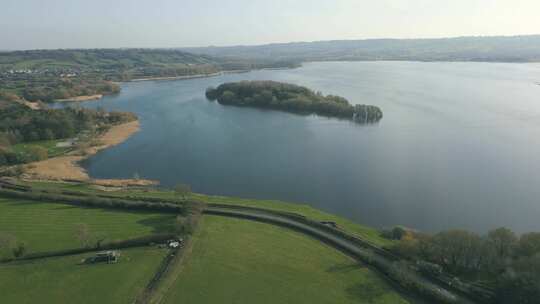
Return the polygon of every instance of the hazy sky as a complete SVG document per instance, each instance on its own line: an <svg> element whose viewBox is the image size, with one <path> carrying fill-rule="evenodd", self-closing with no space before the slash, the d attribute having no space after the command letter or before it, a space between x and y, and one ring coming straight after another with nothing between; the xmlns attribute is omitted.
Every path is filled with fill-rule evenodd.
<svg viewBox="0 0 540 304"><path fill-rule="evenodd" d="M441 37L473 35L511 35L540 33L540 0L281 0L65 0L0 0L0 49L71 48L116 47L166 47L253 44L277 42L327 40L339 39Z"/></svg>

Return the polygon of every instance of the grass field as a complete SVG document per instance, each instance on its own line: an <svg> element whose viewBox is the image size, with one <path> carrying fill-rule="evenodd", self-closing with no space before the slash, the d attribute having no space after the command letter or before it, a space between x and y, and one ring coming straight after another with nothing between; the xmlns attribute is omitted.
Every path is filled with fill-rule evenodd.
<svg viewBox="0 0 540 304"><path fill-rule="evenodd" d="M237 304L246 303L360 303L393 304L408 303L375 273L363 266L358 264L339 252L303 235L278 227L249 221L211 216L204 216L194 238L192 253L186 261L181 274L164 299L166 304L181 303L233 303Z"/></svg>
<svg viewBox="0 0 540 304"><path fill-rule="evenodd" d="M194 237L192 252L187 256L179 276L169 291L165 293L165 303L352 303L410 303L393 289L377 274L335 250L301 234L267 224L205 215ZM84 256L49 259L26 263L0 265L0 290L11 290L7 296L0 295L0 303L35 303L59 303L68 302L87 303L127 303L132 301L151 277L164 253L156 249L124 250L121 264L112 266L102 265L93 267L76 265ZM169 232L173 225L174 216L154 213L132 212L77 207L63 204L34 202L0 198L0 233L8 233L27 243L29 252L81 247L76 237L76 225L86 223L92 233L106 235L108 240L122 239L160 232ZM377 230L362 226L304 205L262 200L252 200L194 194L193 198L209 202L253 206L300 213L314 219L335 221L343 228L367 238L380 245L392 243L379 236ZM53 190L73 190L91 193L102 192L87 185L39 182L31 184L37 188ZM175 198L173 191L153 191L105 192L109 195Z"/></svg>
<svg viewBox="0 0 540 304"><path fill-rule="evenodd" d="M61 204L16 200L0 197L0 233L9 234L26 243L29 252L47 251L82 247L76 236L76 228L78 224L83 223L88 225L90 233L106 237L106 241L117 240L146 235L154 233L167 232L172 228L175 216L154 213L119 211L90 208L84 208Z"/></svg>
<svg viewBox="0 0 540 304"><path fill-rule="evenodd" d="M35 303L50 304L56 303L103 304L132 303L134 299L152 278L166 252L165 250L152 248L134 249L120 251L122 255L118 264L110 265L105 264L95 265L77 265L81 260L89 254L59 258L54 258L28 262L20 262L13 264L0 264L0 303L6 303L31 304Z"/></svg>
<svg viewBox="0 0 540 304"><path fill-rule="evenodd" d="M275 210L299 213L312 219L320 221L333 221L337 223L339 227L351 233L356 234L366 239L379 246L390 246L394 244L393 241L381 237L379 231L371 227L361 225L346 219L314 208L308 205L282 202L273 200L263 200L247 199L219 196L213 196L193 193L191 197L209 203L217 203L237 205L258 207ZM85 185L77 184L63 184L43 182L35 182L30 185L43 189L61 189L79 191L90 193L95 193L97 190L92 189ZM145 192L132 190L128 192L107 192L106 195L116 195L120 196L129 195L134 196L138 195L143 196L149 196L168 199L175 198L174 191L155 191Z"/></svg>
<svg viewBox="0 0 540 304"><path fill-rule="evenodd" d="M55 140L37 141L25 143L20 143L12 146L11 148L14 152L19 153L28 153L28 149L33 146L38 146L47 149L49 157L53 157L61 155L72 149L67 147L59 147L55 146L59 143L67 140L63 139L60 140Z"/></svg>

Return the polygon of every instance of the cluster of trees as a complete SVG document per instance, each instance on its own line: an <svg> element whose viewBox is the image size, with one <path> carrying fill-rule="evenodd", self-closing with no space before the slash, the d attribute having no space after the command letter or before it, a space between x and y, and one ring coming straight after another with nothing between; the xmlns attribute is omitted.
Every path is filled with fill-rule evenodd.
<svg viewBox="0 0 540 304"><path fill-rule="evenodd" d="M416 261L425 261L440 266L447 272L459 277L478 278L488 281L490 286L495 290L498 303L535 303L540 297L540 233L527 233L519 236L507 228L500 228L490 231L487 235L483 236L464 230L456 230L444 231L433 235L429 235L408 231L401 228L396 228L389 234L393 237L401 239L395 249L400 254Z"/></svg>
<svg viewBox="0 0 540 304"><path fill-rule="evenodd" d="M221 104L227 105L246 106L275 109L304 114L315 114L323 116L334 117L353 120L360 123L373 123L379 121L382 117L382 112L378 107L369 105L352 105L343 97L332 95L325 96L319 92L315 92L307 88L291 84L269 81L244 81L240 82L230 83L223 84L216 88L208 88L206 92L206 97L210 100L216 100Z"/></svg>
<svg viewBox="0 0 540 304"><path fill-rule="evenodd" d="M175 232L180 235L190 235L194 233L201 217L202 217L203 212L205 205L201 203L192 203L188 208L187 207L188 211L185 216L177 216L175 226Z"/></svg>
<svg viewBox="0 0 540 304"><path fill-rule="evenodd" d="M202 65L190 66L159 66L143 67L132 70L124 73L124 79L122 80L127 80L140 78L163 77L176 77L181 76L204 75L211 74L219 72L220 70L217 66L206 64L200 64Z"/></svg>
<svg viewBox="0 0 540 304"><path fill-rule="evenodd" d="M296 68L301 66L300 61L290 60L277 60L279 61L271 60L251 60L241 59L226 59L219 63L219 65L222 69L226 71L241 71L259 69L285 69Z"/></svg>
<svg viewBox="0 0 540 304"><path fill-rule="evenodd" d="M46 148L39 146L31 146L23 153L19 152L19 153L13 151L9 149L0 147L0 166L20 164L39 161L47 159L49 156L48 150Z"/></svg>
<svg viewBox="0 0 540 304"><path fill-rule="evenodd" d="M69 138L74 137L82 131L99 132L106 130L109 126L135 120L136 116L132 113L114 112L107 113L102 110L98 110L75 108L32 110L25 106L18 103L0 101L0 165L10 165L29 162L48 158L47 149L39 147L33 147L29 148L28 153L17 153L10 148L10 146L18 143Z"/></svg>
<svg viewBox="0 0 540 304"><path fill-rule="evenodd" d="M41 101L44 102L51 102L57 100L67 99L79 96L99 95L110 95L120 92L120 87L115 83L100 79L93 79L77 78L73 79L69 78L65 79L59 78L46 78L47 82L43 80L39 81L32 79L30 81L26 81L24 86L20 91L23 98L28 101L33 102Z"/></svg>

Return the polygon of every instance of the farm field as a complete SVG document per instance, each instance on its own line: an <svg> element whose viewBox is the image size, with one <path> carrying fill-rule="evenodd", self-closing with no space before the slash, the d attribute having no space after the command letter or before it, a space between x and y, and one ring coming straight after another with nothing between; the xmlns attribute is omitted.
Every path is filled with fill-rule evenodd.
<svg viewBox="0 0 540 304"><path fill-rule="evenodd" d="M59 250L82 247L76 236L77 226L82 223L86 224L90 234L94 237L105 238L105 241L118 240L147 235L154 233L167 232L172 228L175 216L163 214L143 212L109 210L94 208L83 208L63 204L18 200L0 197L0 233L13 236L19 241L26 243L27 253L34 252ZM0 250L0 258L3 254Z"/></svg>
<svg viewBox="0 0 540 304"><path fill-rule="evenodd" d="M381 237L377 229L355 223L349 220L314 208L308 205L302 204L290 203L273 200L264 200L248 199L220 196L216 196L193 193L189 197L208 203L215 203L256 207L274 210L298 213L318 221L332 221L337 223L339 227L349 232L360 236L379 246L392 246L395 242ZM49 182L34 182L29 185L38 189L59 189L77 191L94 194L96 193L105 193L81 184L51 183ZM107 195L111 195L126 196L126 195L135 196L154 197L168 199L173 199L177 198L173 191L159 190L145 192L133 190L128 192L119 191L115 192L106 192Z"/></svg>
<svg viewBox="0 0 540 304"><path fill-rule="evenodd" d="M12 303L25 304L38 303L49 304L58 303L103 304L132 303L135 298L151 279L167 251L162 249L152 248L136 249L122 250L120 261L116 264L79 265L82 259L93 254L88 254L57 258L43 259L25 262L24 261L7 264L0 264L0 303Z"/></svg>
<svg viewBox="0 0 540 304"><path fill-rule="evenodd" d="M364 303L391 304L409 303L397 293L382 279L369 269L355 262L339 252L303 235L282 228L260 223L214 216L204 216L194 237L192 252L186 260L180 275L165 297L165 303L280 303Z"/></svg>

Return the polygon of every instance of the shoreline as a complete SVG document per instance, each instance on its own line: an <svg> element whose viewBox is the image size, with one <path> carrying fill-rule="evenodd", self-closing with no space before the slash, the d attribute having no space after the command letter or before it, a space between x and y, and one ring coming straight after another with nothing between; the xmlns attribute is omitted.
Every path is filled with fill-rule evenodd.
<svg viewBox="0 0 540 304"><path fill-rule="evenodd" d="M41 180L52 181L67 181L90 182L97 185L114 187L133 186L143 186L158 185L157 181L138 179L92 179L80 163L90 157L96 154L100 151L117 145L123 142L140 130L140 124L138 120L114 126L112 126L108 131L97 138L99 145L91 147L76 150L64 155L37 162L30 163L25 165L26 169L22 179L37 181Z"/></svg>
<svg viewBox="0 0 540 304"><path fill-rule="evenodd" d="M73 182L89 182L98 186L111 187L142 186L154 186L159 184L159 181L142 179L94 179L89 176L85 169L81 166L81 162L96 154L100 151L119 144L125 141L140 129L140 122L138 120L114 126L96 139L100 144L97 146L77 149L66 154L37 162L29 163L24 165L25 171L21 178L30 181ZM172 80L183 80L214 77L229 74L236 74L252 72L254 70L225 70L214 73L166 77L156 77L133 79L125 82L161 81ZM70 98L53 100L56 102L82 102L103 99L103 94L90 95L78 96ZM281 68L264 68L259 70L274 69L283 69Z"/></svg>
<svg viewBox="0 0 540 304"><path fill-rule="evenodd" d="M220 76L228 74L238 74L247 73L260 70L286 70L295 69L298 67L284 67L280 68L262 68L258 69L238 70L225 70L214 73L206 74L201 74L178 76L152 77L139 78L128 80L122 82L131 82L154 81L177 80L186 80L191 79L206 78Z"/></svg>
<svg viewBox="0 0 540 304"><path fill-rule="evenodd" d="M126 82L135 82L150 81L171 80L185 80L190 79L205 78L218 76L223 75L224 71L220 71L220 72L208 74L201 74L191 75L177 76L157 77L138 78L130 80Z"/></svg>
<svg viewBox="0 0 540 304"><path fill-rule="evenodd" d="M55 102L76 102L85 101L98 100L102 98L103 98L103 94L96 94L94 95L85 95L79 96L63 99L57 99L53 101Z"/></svg>

